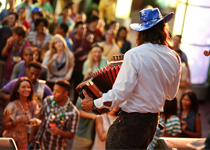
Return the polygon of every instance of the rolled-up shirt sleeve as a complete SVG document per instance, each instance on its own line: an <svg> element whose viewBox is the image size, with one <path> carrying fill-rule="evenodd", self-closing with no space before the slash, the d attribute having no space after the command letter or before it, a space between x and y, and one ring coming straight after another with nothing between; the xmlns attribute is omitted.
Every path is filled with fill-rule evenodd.
<svg viewBox="0 0 210 150"><path fill-rule="evenodd" d="M104 102L108 102L112 101L111 109L112 108L116 106L117 106L127 100L132 94L135 87L138 82L138 73L140 69L141 64L139 60L136 56L135 58L135 53L130 53L130 51L129 51L125 54L124 58L123 63L117 77L112 89L113 90L109 90L106 94L105 92L102 97L96 100L94 100L94 103L97 108L110 108L106 106L105 107Z"/></svg>

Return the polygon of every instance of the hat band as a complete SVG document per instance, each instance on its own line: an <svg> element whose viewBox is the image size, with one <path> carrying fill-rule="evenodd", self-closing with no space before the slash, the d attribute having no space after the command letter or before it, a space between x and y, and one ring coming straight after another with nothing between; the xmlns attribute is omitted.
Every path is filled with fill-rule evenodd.
<svg viewBox="0 0 210 150"><path fill-rule="evenodd" d="M143 23L157 19L162 19L160 18L155 18L148 20L144 21L140 21L139 23Z"/></svg>

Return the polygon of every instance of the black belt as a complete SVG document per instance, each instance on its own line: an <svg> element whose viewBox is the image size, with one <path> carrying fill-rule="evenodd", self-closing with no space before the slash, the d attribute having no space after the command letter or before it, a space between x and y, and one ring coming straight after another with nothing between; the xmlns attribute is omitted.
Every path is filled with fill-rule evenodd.
<svg viewBox="0 0 210 150"><path fill-rule="evenodd" d="M158 117L159 113L149 113L151 112L145 113L133 112L129 113L122 110L119 112L119 115L123 115L121 116L126 115L132 115L145 116ZM161 131L162 129L163 131L164 127L162 124L158 123L158 127L159 127Z"/></svg>
<svg viewBox="0 0 210 150"><path fill-rule="evenodd" d="M146 113L134 112L129 113L122 110L119 112L119 115L138 115L142 116L140 115L145 116L152 116L157 117L159 113L149 113L151 112Z"/></svg>

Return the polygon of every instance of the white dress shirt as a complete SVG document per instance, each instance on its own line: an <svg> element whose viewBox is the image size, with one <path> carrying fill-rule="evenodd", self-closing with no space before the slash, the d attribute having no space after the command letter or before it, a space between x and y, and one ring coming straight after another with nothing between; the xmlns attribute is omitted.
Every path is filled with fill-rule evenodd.
<svg viewBox="0 0 210 150"><path fill-rule="evenodd" d="M126 112L130 112L149 113L147 112L155 113L163 111L163 106L166 99L171 100L175 97L179 87L180 74L181 70L181 62L177 58L173 51L169 48L163 45L154 44L146 43L139 46L131 49L125 54L123 63L116 80L113 86L112 90L110 90L106 93L104 93L102 97L94 101L95 106L98 108L109 108L102 103L109 101L112 101L111 109L112 108L118 105Z"/></svg>
<svg viewBox="0 0 210 150"><path fill-rule="evenodd" d="M188 76L188 70L186 66L182 64L181 76L180 81L180 82L185 81L187 82ZM186 88L179 88L179 89L176 95L177 101L177 106L180 107L180 101L185 89Z"/></svg>

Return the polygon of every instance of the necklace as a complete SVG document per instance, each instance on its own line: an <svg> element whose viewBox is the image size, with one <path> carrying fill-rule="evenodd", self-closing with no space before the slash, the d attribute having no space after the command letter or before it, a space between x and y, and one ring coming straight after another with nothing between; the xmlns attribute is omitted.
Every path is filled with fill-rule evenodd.
<svg viewBox="0 0 210 150"><path fill-rule="evenodd" d="M46 37L46 33L44 36L43 40L41 41L40 39L38 42L38 33L37 31L36 37L34 42L34 46L35 45L39 48L41 48L43 45L44 41Z"/></svg>
<svg viewBox="0 0 210 150"><path fill-rule="evenodd" d="M26 39L25 37L22 43L17 52L16 51L16 47L18 42L16 41L14 46L12 50L12 55L11 60L12 58L11 63L13 64L19 62L21 59L20 54L24 44L25 44Z"/></svg>
<svg viewBox="0 0 210 150"><path fill-rule="evenodd" d="M20 105L22 110L27 117L27 114L21 102L19 101L21 100L18 100L19 104Z"/></svg>
<svg viewBox="0 0 210 150"><path fill-rule="evenodd" d="M54 120L56 123L56 127L61 129L64 125L65 117L66 114L65 114L67 106L67 101L63 107L58 110L57 106L56 108L57 112L55 115L55 107L56 103L54 100L52 103L52 108L50 110L51 114L50 112L50 120Z"/></svg>
<svg viewBox="0 0 210 150"><path fill-rule="evenodd" d="M16 52L15 53L16 47L18 42L16 41L14 46L13 49L13 54L12 52L13 57L21 55L20 54L22 49L24 44L25 44L26 39L25 37L18 51Z"/></svg>

